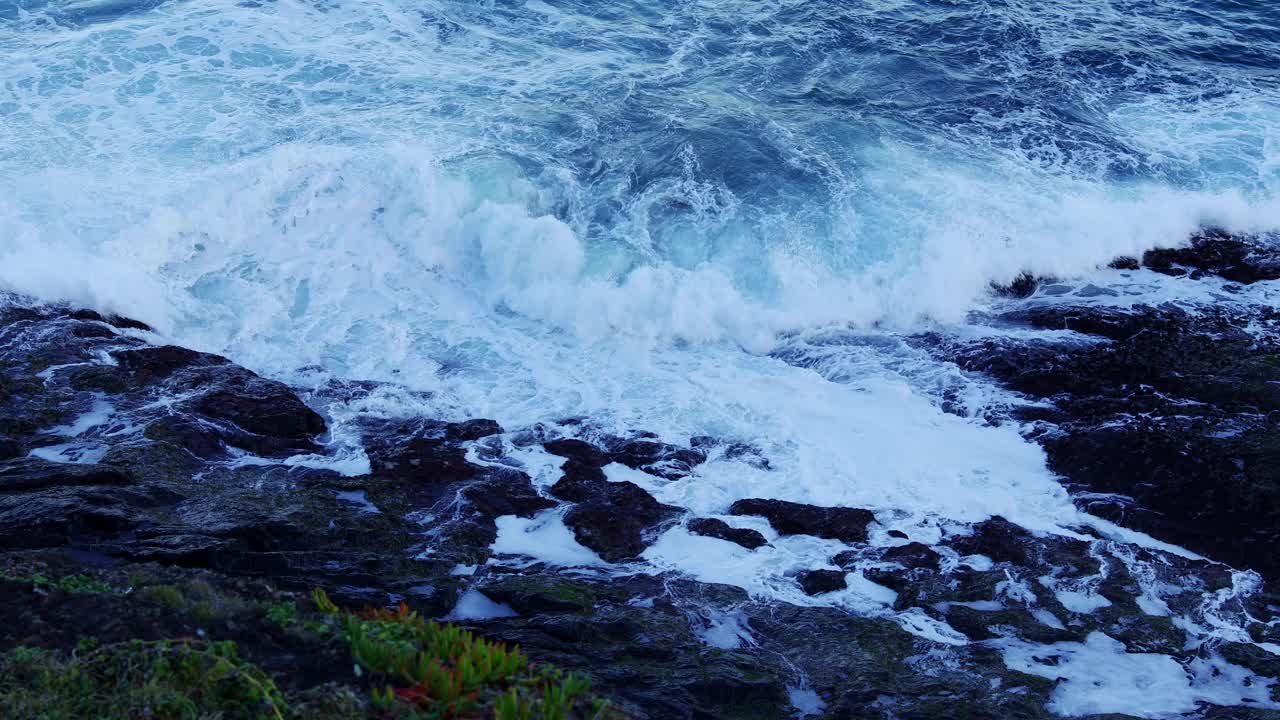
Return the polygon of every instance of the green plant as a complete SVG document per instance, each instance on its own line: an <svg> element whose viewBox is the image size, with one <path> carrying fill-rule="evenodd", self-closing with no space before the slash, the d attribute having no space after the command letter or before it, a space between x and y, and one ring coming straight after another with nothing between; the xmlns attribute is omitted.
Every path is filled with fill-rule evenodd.
<svg viewBox="0 0 1280 720"><path fill-rule="evenodd" d="M513 687L505 693L499 695L495 702L495 714L496 720L530 720L532 709L531 702L520 697Z"/></svg>
<svg viewBox="0 0 1280 720"><path fill-rule="evenodd" d="M282 629L287 629L298 622L298 611L297 604L291 601L271 605L266 614L267 620L278 626Z"/></svg>
<svg viewBox="0 0 1280 720"><path fill-rule="evenodd" d="M172 609L181 609L185 604L185 600L182 593L177 587L170 585L155 585L143 589L140 594L143 598L160 604Z"/></svg>
<svg viewBox="0 0 1280 720"><path fill-rule="evenodd" d="M370 609L360 613L342 612L322 591L315 591L312 598L315 605L335 620L340 635L348 644L359 673L367 673L386 685L373 693L373 703L385 716L409 720L471 717L488 707L498 720L563 720L588 716L578 711L580 705L589 705L592 718L601 719L615 716L608 704L595 701L584 703L591 685L583 675L563 673L549 666L535 666L517 649L487 640L459 628L426 620L403 604L394 610Z"/></svg>
<svg viewBox="0 0 1280 720"><path fill-rule="evenodd" d="M30 648L17 648L0 657L0 715L17 720L69 720L82 717L111 718L151 717L157 720L186 720L190 718L219 717L225 720L283 720L284 697L270 678L259 668L241 659L233 642L167 641L147 642L136 640L90 648L84 643L69 657Z"/></svg>
<svg viewBox="0 0 1280 720"><path fill-rule="evenodd" d="M229 625L249 617L242 644L202 639L110 642L87 636L61 651L21 646L0 654L0 718L7 720L135 720L440 720L615 720L623 716L592 695L586 678L532 662L517 648L488 640L460 628L430 621L407 607L352 612L341 609L318 589L309 603L289 600L263 605L254 604L222 587L197 582L143 587L135 598L168 606L180 617L165 619L180 628L209 607L228 614ZM261 651L279 667L280 638L268 638L260 648L251 622L263 619L290 630L290 645L317 661L309 671L331 681L284 691L252 660ZM350 652L358 682L341 682L321 668L335 652ZM136 596L114 594L103 601L123 609ZM62 582L29 576L22 581L50 588ZM78 577L66 587L95 587ZM154 611L144 608L138 619L154 618ZM234 631L213 627L211 632Z"/></svg>
<svg viewBox="0 0 1280 720"><path fill-rule="evenodd" d="M30 584L37 588L45 590L54 589L73 594L94 594L115 593L120 592L107 584L86 575L80 574L68 575L54 580L38 573L26 576L20 575L15 575L0 571L0 579L12 582Z"/></svg>

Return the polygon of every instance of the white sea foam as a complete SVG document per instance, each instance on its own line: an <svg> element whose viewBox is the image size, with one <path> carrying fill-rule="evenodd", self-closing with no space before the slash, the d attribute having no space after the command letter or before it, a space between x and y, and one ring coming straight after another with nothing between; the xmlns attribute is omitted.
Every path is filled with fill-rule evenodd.
<svg viewBox="0 0 1280 720"><path fill-rule="evenodd" d="M103 425L110 421L114 413L114 409L111 404L99 398L88 411L79 416L71 423L48 428L40 432L44 434L57 435L71 437L77 437L83 435L90 430Z"/></svg>
<svg viewBox="0 0 1280 720"><path fill-rule="evenodd" d="M695 618L696 632L699 638L709 646L726 650L735 649L756 644L745 616L739 611L722 611L712 608Z"/></svg>
<svg viewBox="0 0 1280 720"><path fill-rule="evenodd" d="M494 553L529 557L551 565L568 566L596 566L605 564L597 555L577 542L572 532L565 526L560 514L554 510L548 510L531 519L514 516L503 516L496 519L497 537L491 547Z"/></svg>
<svg viewBox="0 0 1280 720"><path fill-rule="evenodd" d="M1050 708L1056 713L1067 716L1119 713L1151 718L1178 716L1196 709L1197 700L1227 705L1249 704L1266 708L1278 706L1269 698L1269 689L1273 682L1254 677L1246 670L1217 658L1193 661L1187 669L1168 655L1126 652L1123 643L1095 631L1083 643L1063 642L1048 646L1001 640L1006 665L1011 669L1058 681Z"/></svg>
<svg viewBox="0 0 1280 720"><path fill-rule="evenodd" d="M789 686L787 690L790 701L799 717L805 717L823 714L825 704L817 693L812 688L805 686Z"/></svg>
<svg viewBox="0 0 1280 720"><path fill-rule="evenodd" d="M455 607L443 619L457 621L476 620L480 621L517 616L517 613L505 604L495 602L477 590L469 589L460 595Z"/></svg>
<svg viewBox="0 0 1280 720"><path fill-rule="evenodd" d="M88 442L76 442L51 445L30 450L29 456L38 458L52 462L74 464L91 464L99 462L106 454L109 448L105 445Z"/></svg>

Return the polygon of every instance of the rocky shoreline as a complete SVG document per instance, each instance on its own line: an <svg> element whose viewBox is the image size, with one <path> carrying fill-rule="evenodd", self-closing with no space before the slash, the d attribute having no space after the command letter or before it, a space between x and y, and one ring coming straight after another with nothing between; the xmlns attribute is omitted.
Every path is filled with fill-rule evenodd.
<svg viewBox="0 0 1280 720"><path fill-rule="evenodd" d="M822 508L766 498L739 499L717 519L661 503L636 483L608 479L604 468L619 465L666 483L696 483L699 466L726 457L767 471L770 461L759 449L728 439L698 437L673 445L640 428L628 436L602 434L585 418L509 429L487 419L355 418L368 470L337 473L326 455L331 412L378 391L376 383L340 382L301 392L214 355L154 343L148 327L136 321L9 296L0 306L0 544L4 552L4 610L19 621L0 634L0 653L21 645L68 651L85 638L142 632L121 606L158 607L154 597L51 592L18 577L83 574L117 588L138 572L243 594L304 592L323 586L342 605L383 607L402 602L429 617L448 617L494 639L518 644L532 659L586 672L618 710L633 718L1049 718L1064 706L1063 680L1074 683L1072 654L1100 643L1118 643L1124 653L1161 658L1195 673L1241 673L1239 702L1217 704L1209 691L1187 695L1199 718L1280 718L1280 655L1276 554L1269 552L1280 530L1280 311L1248 299L1250 288L1280 278L1280 255L1260 240L1209 234L1181 248L1118 261L1110 271L1120 283L1144 273L1187 283L1213 283L1221 303L1145 305L1118 302L1123 290L1026 278L1006 289L1007 303L974 323L1027 333L960 336L939 331L912 336L910 344L1018 393L1026 401L990 414L987 423L1016 423L1040 444L1081 510L1210 559L1120 541L1089 527L1072 528L1073 536L1034 534L999 517L925 541L898 533L870 542L877 512L866 508ZM890 595L892 612L866 617L837 607L781 603L648 567L642 556L664 531L676 526L753 551L777 537L800 535L839 541L846 549L794 579L804 593L818 598L859 581ZM555 517L593 560L554 564L522 556L501 544L503 527ZM300 691L345 679L332 663L289 662L309 651L264 642L248 651ZM184 621L177 630L244 640L252 632L220 622ZM557 458L559 475L546 483L519 459L532 450ZM736 518L764 519L769 533L731 523ZM1236 636L1205 629L1228 622Z"/></svg>

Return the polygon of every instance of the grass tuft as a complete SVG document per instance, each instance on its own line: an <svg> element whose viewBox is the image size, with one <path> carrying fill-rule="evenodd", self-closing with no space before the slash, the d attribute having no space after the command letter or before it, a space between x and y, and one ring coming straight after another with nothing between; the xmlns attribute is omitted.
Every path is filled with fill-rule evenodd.
<svg viewBox="0 0 1280 720"><path fill-rule="evenodd" d="M55 580L40 574L24 575L13 575L0 570L0 580L17 583L30 584L37 589L44 590L56 589L71 594L92 594L119 593L124 592L89 576L81 574L67 575Z"/></svg>
<svg viewBox="0 0 1280 720"><path fill-rule="evenodd" d="M0 709L12 720L58 720L76 718L154 718L158 720L184 720L217 716L228 720L282 719L283 696L272 680L257 667L239 658L234 642L166 641L147 642L134 640L88 649L84 643L76 652L64 657L41 649L18 647L0 657Z"/></svg>
<svg viewBox="0 0 1280 720"><path fill-rule="evenodd" d="M278 628L293 646L337 663L349 652L351 672L324 673L325 684L284 690L253 661L255 643L249 635L242 646L228 640L196 639L108 642L86 636L64 651L18 646L0 654L0 716L8 720L71 720L81 718L109 720L391 720L613 720L624 717L592 693L586 677L531 662L518 648L487 640L458 627L427 620L406 606L357 612L340 609L321 589L313 592L310 603L291 600L250 605L243 599L198 582L180 585L150 585L129 596L112 594L112 603L130 602L133 596L195 620L223 612L238 622L261 623L269 637ZM69 576L57 581L23 577L38 588L57 587L71 593L117 593L111 588L86 576ZM279 645L270 645L266 657L273 658Z"/></svg>

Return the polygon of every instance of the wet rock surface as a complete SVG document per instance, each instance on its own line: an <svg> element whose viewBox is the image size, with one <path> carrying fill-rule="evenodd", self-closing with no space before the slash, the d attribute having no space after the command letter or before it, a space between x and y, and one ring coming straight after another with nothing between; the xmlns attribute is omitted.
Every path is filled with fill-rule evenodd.
<svg viewBox="0 0 1280 720"><path fill-rule="evenodd" d="M815 537L852 542L864 542L867 538L867 526L876 519L870 510L858 508L822 507L778 500L762 499L745 499L734 502L728 511L733 515L751 515L765 517L774 529L783 535L810 535Z"/></svg>
<svg viewBox="0 0 1280 720"><path fill-rule="evenodd" d="M848 586L844 571L828 570L814 570L804 572L797 576L797 580L804 592L809 595L818 595L845 589Z"/></svg>
<svg viewBox="0 0 1280 720"><path fill-rule="evenodd" d="M1114 305L1061 300L1046 301L1038 294L985 320L996 326L1032 329L1041 333L991 336L975 341L934 334L917 337L917 344L965 369L992 377L1033 401L995 420L1029 422L1029 433L1045 448L1051 468L1064 478L1084 510L1224 561L1274 576L1280 568L1275 554L1266 550L1280 540L1280 454L1280 312L1272 304L1224 295L1208 303ZM1211 233L1195 239L1185 248L1147 252L1140 266L1190 282L1215 277L1246 284L1275 279L1280 257L1273 245ZM1137 268L1137 261L1121 262L1120 268Z"/></svg>
<svg viewBox="0 0 1280 720"><path fill-rule="evenodd" d="M722 520L711 518L698 518L690 520L687 524L688 530L693 534L725 540L742 546L748 549L754 549L769 544L767 540L760 532L747 528L736 528L732 527Z"/></svg>
<svg viewBox="0 0 1280 720"><path fill-rule="evenodd" d="M1199 309L1045 302L1033 280L991 323L1052 332L1044 338L917 336L912 342L968 371L996 379L1029 400L988 421L1024 424L1084 510L1263 575L1103 537L1091 526L1035 534L1003 518L942 527L932 539L881 527L893 518L881 509L811 505L749 497L702 518L660 501L663 488L695 487L704 464L731 461L767 473L770 461L754 445L714 438L662 439L639 430L625 437L597 432L586 418L526 428L504 428L492 421L361 417L352 423L366 465L332 470L331 410L356 406L377 384L335 383L303 393L219 357L154 343L142 324L97 313L10 300L0 311L0 543L7 554L75 567L145 568L247 587L260 579L296 591L322 585L343 603L385 605L402 601L431 616L451 615L491 637L517 643L535 659L586 672L634 718L794 718L796 693L811 693L825 718L1048 718L1075 651L1102 634L1126 652L1164 655L1189 672L1239 672L1280 701L1268 678L1280 677L1280 658L1255 643L1280 643L1271 546L1277 538L1277 420L1280 415L1274 309L1234 305ZM783 578L797 597L789 603L663 571L645 561L662 534L672 529L726 541L728 550L758 559L789 543L811 543L825 553ZM1144 258L1138 265L1163 273L1265 283L1274 264L1264 253L1211 237L1184 250ZM558 523L581 548L568 567L497 547L500 534L526 531L532 548ZM64 606L44 602L23 606L23 621L57 636L89 633ZM1193 717L1276 719L1268 707L1220 707L1203 700ZM823 596L853 592L882 604L872 611L822 606ZM475 594L507 611L490 616L457 614ZM1013 669L1005 653L1028 644L1039 647L1031 668ZM1201 630L1229 616L1241 632L1209 642ZM517 459L535 449L555 460L547 470ZM108 634L139 624L126 612ZM0 581L0 607L18 597ZM30 634L0 632L6 648ZM245 634L214 623L207 633Z"/></svg>

